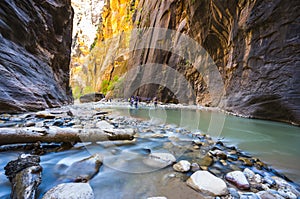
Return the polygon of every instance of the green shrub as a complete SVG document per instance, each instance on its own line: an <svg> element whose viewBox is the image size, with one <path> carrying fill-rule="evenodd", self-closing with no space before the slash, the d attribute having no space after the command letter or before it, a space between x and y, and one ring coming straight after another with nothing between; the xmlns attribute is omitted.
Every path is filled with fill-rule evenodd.
<svg viewBox="0 0 300 199"><path fill-rule="evenodd" d="M80 98L81 94L82 96L81 92L81 88L78 86L76 86L72 88L72 90L73 98L76 99Z"/></svg>

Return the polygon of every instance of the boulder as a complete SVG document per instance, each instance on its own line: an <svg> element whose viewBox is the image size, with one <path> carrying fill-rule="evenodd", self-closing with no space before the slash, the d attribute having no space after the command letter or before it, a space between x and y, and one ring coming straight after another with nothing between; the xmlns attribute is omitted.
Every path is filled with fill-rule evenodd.
<svg viewBox="0 0 300 199"><path fill-rule="evenodd" d="M233 171L231 172L226 174L225 179L233 183L236 187L242 190L246 190L250 188L250 185L245 176L243 172L239 171Z"/></svg>
<svg viewBox="0 0 300 199"><path fill-rule="evenodd" d="M62 183L64 184L60 184L54 187L48 191L46 193L43 197L42 199L87 199L95 199L93 191L91 187L88 183Z"/></svg>
<svg viewBox="0 0 300 199"><path fill-rule="evenodd" d="M104 94L95 92L96 93L92 93L86 94L84 95L79 98L80 103L96 102L101 100L101 99L105 98L105 95Z"/></svg>
<svg viewBox="0 0 300 199"><path fill-rule="evenodd" d="M207 171L197 171L187 180L187 184L194 189L208 195L213 196L219 196L226 195L228 192L226 183L220 178L217 177Z"/></svg>
<svg viewBox="0 0 300 199"><path fill-rule="evenodd" d="M82 160L75 162L68 167L64 172L61 172L63 177L73 181L80 182L85 182L89 180L95 176L98 173L103 161L103 158L101 154L96 153L96 154Z"/></svg>
<svg viewBox="0 0 300 199"><path fill-rule="evenodd" d="M115 127L113 125L106 121L103 120L98 122L97 121L96 126L97 128L106 129L112 129Z"/></svg>

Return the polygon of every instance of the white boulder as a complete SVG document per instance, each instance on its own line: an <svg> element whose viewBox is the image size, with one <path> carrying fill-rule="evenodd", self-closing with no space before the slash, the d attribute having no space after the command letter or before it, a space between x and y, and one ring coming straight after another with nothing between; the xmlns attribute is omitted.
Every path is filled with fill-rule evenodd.
<svg viewBox="0 0 300 199"><path fill-rule="evenodd" d="M226 195L228 192L227 186L225 182L221 179L215 176L209 172L207 171L197 171L187 180L187 184L194 189L203 193L206 194L213 196L217 196Z"/></svg>

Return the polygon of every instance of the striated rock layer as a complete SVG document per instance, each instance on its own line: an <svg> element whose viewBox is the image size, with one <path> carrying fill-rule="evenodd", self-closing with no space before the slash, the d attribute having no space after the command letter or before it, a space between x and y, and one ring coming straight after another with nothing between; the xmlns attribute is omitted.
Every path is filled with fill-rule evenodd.
<svg viewBox="0 0 300 199"><path fill-rule="evenodd" d="M227 0L221 1L205 0L201 1L195 0L144 0L136 1L132 0L112 1L107 0L102 15L103 24L100 28L98 41L89 56L86 72L80 71L87 75L86 85L92 85L94 91L113 90L115 96L122 96L127 97L132 94L151 98L155 96L161 101L168 102L195 103L206 106L216 106L233 113L245 116L300 124L300 71L299 66L300 40L299 11L300 3L296 1L287 2L283 0L267 1L261 0L247 1L243 0L233 1ZM153 33L153 29L143 29L151 27L174 30L178 34L162 32ZM183 34L188 38L192 39L191 45L186 45ZM183 54L178 53L182 50Z"/></svg>
<svg viewBox="0 0 300 199"><path fill-rule="evenodd" d="M161 63L170 66L183 74L193 87L196 97L196 102L203 105L218 106L226 110L237 114L259 118L282 121L300 124L300 67L299 53L300 49L299 27L300 14L298 10L300 5L298 1L287 2L283 0L269 1L258 0L254 1L215 1L211 0L199 1L190 0L172 1L151 1L141 0L139 5L144 10L138 13L136 20L140 22L138 27L159 27L173 29L188 35L200 44L209 54L214 61L222 77L225 92L220 102L214 103L214 97L210 91L208 83L200 72L193 69L198 66L188 67L188 63L168 52L154 53L152 49L148 49L140 53L133 53L133 64ZM156 85L148 85L138 91L139 95L146 95L158 89Z"/></svg>
<svg viewBox="0 0 300 199"><path fill-rule="evenodd" d="M72 32L72 21L73 13L70 0L47 0L43 1L35 0L4 0L0 2L0 112L17 112L28 111L58 106L72 102L72 98L69 85L69 68Z"/></svg>

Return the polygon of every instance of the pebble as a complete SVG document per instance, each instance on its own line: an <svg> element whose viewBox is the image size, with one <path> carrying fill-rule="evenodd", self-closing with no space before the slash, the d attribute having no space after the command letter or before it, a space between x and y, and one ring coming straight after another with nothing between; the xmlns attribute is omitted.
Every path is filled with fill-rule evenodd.
<svg viewBox="0 0 300 199"><path fill-rule="evenodd" d="M195 162L191 164L191 171L195 172L196 171L200 170L200 166L196 163Z"/></svg>
<svg viewBox="0 0 300 199"><path fill-rule="evenodd" d="M213 163L214 162L212 157L211 157L207 154L200 160L201 161L197 163L201 166L205 166L208 167L212 165Z"/></svg>
<svg viewBox="0 0 300 199"><path fill-rule="evenodd" d="M197 171L187 180L187 184L194 189L208 195L213 196L219 196L226 195L228 192L226 183L220 178L217 177L207 171Z"/></svg>
<svg viewBox="0 0 300 199"><path fill-rule="evenodd" d="M227 159L227 154L224 152L220 150L212 150L214 151L209 151L209 153L210 153L214 156L220 157L219 158L224 160Z"/></svg>
<svg viewBox="0 0 300 199"><path fill-rule="evenodd" d="M263 182L267 183L272 186L276 185L276 181L272 178L268 176L266 176L263 178Z"/></svg>
<svg viewBox="0 0 300 199"><path fill-rule="evenodd" d="M243 165L248 166L253 166L253 164L250 159L244 157L240 157L237 159L243 162Z"/></svg>
<svg viewBox="0 0 300 199"><path fill-rule="evenodd" d="M181 172L186 172L190 170L191 164L191 163L186 160L182 160L177 163L173 165L173 169L176 171Z"/></svg>
<svg viewBox="0 0 300 199"><path fill-rule="evenodd" d="M244 193L240 195L240 199L260 199L259 196L254 193L248 192L250 193Z"/></svg>
<svg viewBox="0 0 300 199"><path fill-rule="evenodd" d="M226 174L225 179L233 183L236 187L242 190L246 190L250 188L249 182L247 180L243 172L239 171L233 171L231 172Z"/></svg>
<svg viewBox="0 0 300 199"><path fill-rule="evenodd" d="M253 171L248 168L245 168L243 172L246 177L250 180L254 178L255 174Z"/></svg>
<svg viewBox="0 0 300 199"><path fill-rule="evenodd" d="M88 183L64 183L58 185L46 192L42 199L87 199L95 199L93 191L91 187Z"/></svg>
<svg viewBox="0 0 300 199"><path fill-rule="evenodd" d="M256 194L262 199L279 199L280 195L279 198L277 194L277 196L271 193L272 192L265 191L261 191L257 193ZM282 196L281 199L283 199Z"/></svg>
<svg viewBox="0 0 300 199"><path fill-rule="evenodd" d="M240 196L236 189L232 188L228 188L228 190L231 196L235 199L239 199L240 197Z"/></svg>
<svg viewBox="0 0 300 199"><path fill-rule="evenodd" d="M32 121L27 121L24 125L24 127L31 127L36 125L36 123Z"/></svg>

